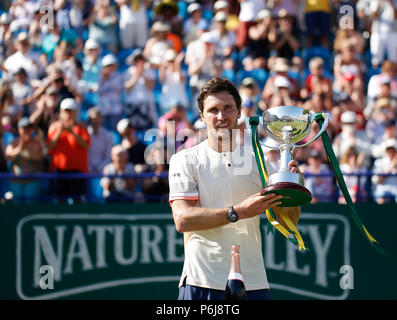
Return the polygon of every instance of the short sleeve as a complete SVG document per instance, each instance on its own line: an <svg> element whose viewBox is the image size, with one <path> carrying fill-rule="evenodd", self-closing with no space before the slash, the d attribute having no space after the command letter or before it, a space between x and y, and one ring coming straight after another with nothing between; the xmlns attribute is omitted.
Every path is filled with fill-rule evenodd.
<svg viewBox="0 0 397 320"><path fill-rule="evenodd" d="M191 159L185 150L184 150L173 155L170 160L169 171L169 187L170 191L169 198L170 203L175 200L199 200L199 193L197 181L197 175L195 170L194 165Z"/></svg>

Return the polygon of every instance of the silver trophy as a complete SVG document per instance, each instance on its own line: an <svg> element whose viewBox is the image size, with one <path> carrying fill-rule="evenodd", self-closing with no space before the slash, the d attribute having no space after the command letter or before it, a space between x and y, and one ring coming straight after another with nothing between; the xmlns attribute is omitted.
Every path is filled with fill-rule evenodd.
<svg viewBox="0 0 397 320"><path fill-rule="evenodd" d="M289 162L294 158L292 156L295 148L304 147L314 142L327 129L329 117L328 114L324 114L324 123L315 137L307 143L301 144L297 144L309 134L312 124L315 120L315 113L300 107L294 106L280 106L271 108L263 112L263 125L268 136L279 144L277 147L272 146L262 145L270 149L276 150L280 149L280 166L279 171L269 176L267 182L267 186L262 192L262 194L273 193L283 195L281 207L291 207L300 206L309 203L312 198L311 193L305 186L303 173L292 173L288 167Z"/></svg>

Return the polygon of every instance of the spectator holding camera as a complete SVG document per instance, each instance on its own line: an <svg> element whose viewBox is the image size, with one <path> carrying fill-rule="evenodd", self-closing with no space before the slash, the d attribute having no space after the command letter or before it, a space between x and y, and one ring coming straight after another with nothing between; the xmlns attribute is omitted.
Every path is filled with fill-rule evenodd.
<svg viewBox="0 0 397 320"><path fill-rule="evenodd" d="M12 172L17 175L41 172L43 163L42 164L43 156L42 145L39 139L34 134L34 128L27 117L23 117L18 122L18 129L19 137L15 138L6 148L5 153L7 160L11 161L12 167ZM36 200L40 194L41 188L41 180L19 179L17 180L13 180L10 185L14 198L21 202Z"/></svg>
<svg viewBox="0 0 397 320"><path fill-rule="evenodd" d="M79 104L83 99L82 95L78 92L74 86L65 76L62 70L58 67L50 66L48 69L48 76L42 80L39 86L34 90L33 95L33 100L38 100L46 91L51 85L56 89L59 100L57 101L60 102L66 98L73 98Z"/></svg>
<svg viewBox="0 0 397 320"><path fill-rule="evenodd" d="M51 167L51 171L62 173L88 173L88 149L90 145L90 137L84 126L76 122L76 116L78 108L76 101L70 98L61 101L59 119L51 125L48 131L47 142L49 153L52 158ZM85 187L86 183L85 179L59 179L57 182L57 195L61 197L73 197L81 200L85 193Z"/></svg>

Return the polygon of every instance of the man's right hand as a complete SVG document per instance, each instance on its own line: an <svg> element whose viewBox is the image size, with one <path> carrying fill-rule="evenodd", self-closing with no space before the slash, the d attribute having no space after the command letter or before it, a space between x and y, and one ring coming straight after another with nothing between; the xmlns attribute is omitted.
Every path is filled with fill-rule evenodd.
<svg viewBox="0 0 397 320"><path fill-rule="evenodd" d="M259 194L261 193L256 193L238 204L234 206L234 209L238 215L239 219L243 219L250 218L265 212L267 209L272 208L282 203L281 202L280 199L284 197L281 195L277 195L272 193L264 195Z"/></svg>

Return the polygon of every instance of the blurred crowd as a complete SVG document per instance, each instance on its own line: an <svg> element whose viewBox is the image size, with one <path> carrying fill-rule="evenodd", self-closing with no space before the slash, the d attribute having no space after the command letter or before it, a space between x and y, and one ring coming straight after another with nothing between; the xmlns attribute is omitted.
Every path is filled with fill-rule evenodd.
<svg viewBox="0 0 397 320"><path fill-rule="evenodd" d="M1 180L0 197L24 201L47 194L60 199L71 197L82 202L89 194L110 201L168 198L167 160L174 151L194 146L206 137L198 132L206 127L199 119L196 99L200 88L212 77L225 77L232 81L240 91L243 101L239 129L246 130L246 119L274 106L295 105L317 112L329 112L331 121L327 130L354 201L374 201L381 203L397 200L397 0L218 0L214 1L134 0L15 0L4 2L0 17L0 171L24 174L43 172L104 174L108 176L88 180L81 177L47 181L35 179ZM313 192L313 202L344 201L337 191L320 138L308 147L300 149L295 155L304 173L310 174L305 185ZM276 168L279 152L266 149L266 155ZM319 129L314 123L311 132L304 142L315 136ZM134 178L135 173L155 173L139 179ZM272 143L262 130L260 137L268 144ZM182 138L167 142L172 133ZM242 144L250 142L244 138L238 139ZM159 129L147 138L151 129Z"/></svg>

